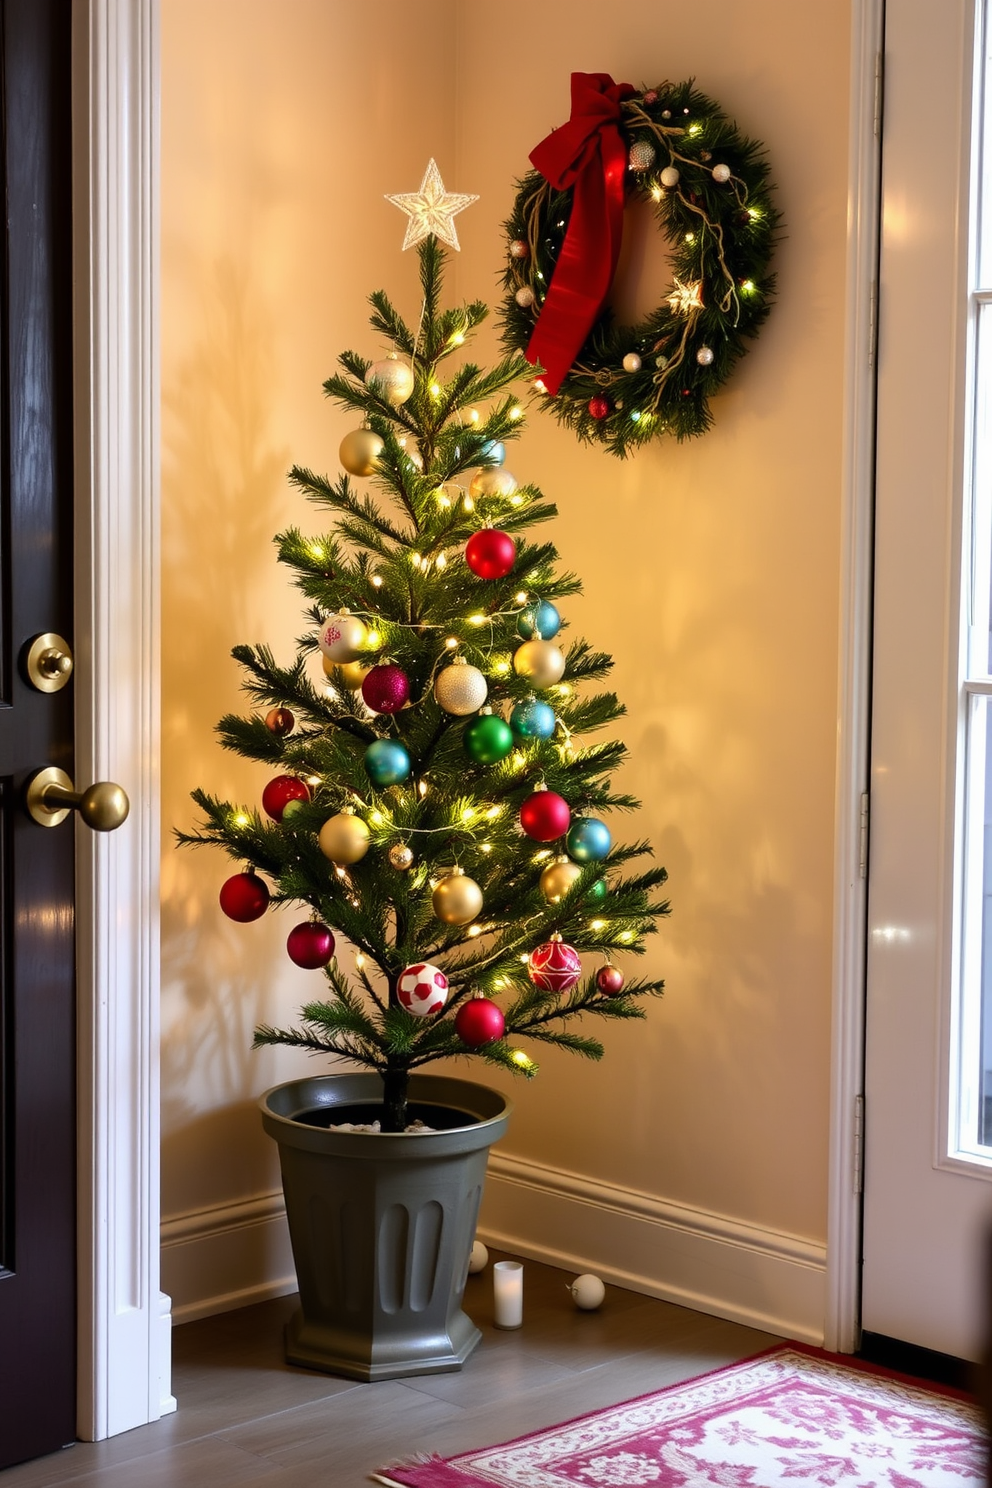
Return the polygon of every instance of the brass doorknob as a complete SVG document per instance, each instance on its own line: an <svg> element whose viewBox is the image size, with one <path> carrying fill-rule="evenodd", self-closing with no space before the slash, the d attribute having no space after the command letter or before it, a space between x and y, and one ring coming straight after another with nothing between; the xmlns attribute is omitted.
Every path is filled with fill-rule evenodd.
<svg viewBox="0 0 992 1488"><path fill-rule="evenodd" d="M70 777L59 768L48 766L36 772L27 783L25 794L26 810L37 824L48 827L58 826L72 810L78 810L81 819L93 830L104 832L115 830L125 821L129 812L129 799L121 786L113 782L97 782L81 792L77 792Z"/></svg>

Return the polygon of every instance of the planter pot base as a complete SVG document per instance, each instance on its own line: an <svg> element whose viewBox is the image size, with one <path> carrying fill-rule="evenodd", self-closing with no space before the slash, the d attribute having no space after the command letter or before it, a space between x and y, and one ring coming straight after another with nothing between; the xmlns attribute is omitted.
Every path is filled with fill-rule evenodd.
<svg viewBox="0 0 992 1488"><path fill-rule="evenodd" d="M347 1344L335 1327L306 1321L301 1310L290 1319L285 1331L285 1358L290 1364L365 1382L369 1382L460 1370L481 1340L481 1332L462 1311L451 1321L447 1336L391 1340L381 1337L376 1341L376 1357L363 1359L347 1351Z"/></svg>

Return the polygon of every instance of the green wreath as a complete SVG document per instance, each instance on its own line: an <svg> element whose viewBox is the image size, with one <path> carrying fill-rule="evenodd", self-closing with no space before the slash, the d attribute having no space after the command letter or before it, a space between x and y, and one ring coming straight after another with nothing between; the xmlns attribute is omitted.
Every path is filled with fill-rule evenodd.
<svg viewBox="0 0 992 1488"><path fill-rule="evenodd" d="M624 196L652 201L672 252L674 282L663 302L638 325L619 326L608 309L602 310L553 398L535 381L542 401L583 441L600 443L619 457L654 438L672 436L679 440L705 433L712 421L709 398L725 381L766 318L775 287L768 267L779 224L762 144L744 137L713 100L695 90L692 80L642 90L620 102L618 127L627 151ZM551 284L572 211L573 190L556 190L535 169L520 182L512 213L505 225L509 242L501 321L506 349L525 353Z"/></svg>

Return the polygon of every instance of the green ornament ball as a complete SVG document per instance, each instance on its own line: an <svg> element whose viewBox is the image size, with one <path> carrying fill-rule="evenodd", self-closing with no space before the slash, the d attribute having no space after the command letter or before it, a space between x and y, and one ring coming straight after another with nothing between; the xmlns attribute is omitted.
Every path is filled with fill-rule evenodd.
<svg viewBox="0 0 992 1488"><path fill-rule="evenodd" d="M594 881L587 890L584 897L589 902L595 905L603 904L608 896L608 885L606 879L601 878Z"/></svg>
<svg viewBox="0 0 992 1488"><path fill-rule="evenodd" d="M498 763L508 755L513 747L514 737L509 725L500 717L494 714L480 714L466 726L463 737L465 751L473 762L486 765Z"/></svg>

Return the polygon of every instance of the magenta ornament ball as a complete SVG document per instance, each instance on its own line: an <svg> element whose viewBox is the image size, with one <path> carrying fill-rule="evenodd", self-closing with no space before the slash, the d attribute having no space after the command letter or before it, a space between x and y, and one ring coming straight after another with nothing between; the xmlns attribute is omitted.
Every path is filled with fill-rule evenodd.
<svg viewBox="0 0 992 1488"><path fill-rule="evenodd" d="M550 790L540 790L526 798L520 807L520 823L524 832L535 841L542 842L554 841L568 831L571 818L571 809L562 796Z"/></svg>
<svg viewBox="0 0 992 1488"><path fill-rule="evenodd" d="M488 580L502 579L512 571L516 555L516 543L510 535L498 529L487 528L474 533L466 545L465 556L467 565L476 576Z"/></svg>
<svg viewBox="0 0 992 1488"><path fill-rule="evenodd" d="M268 907L270 896L266 883L254 872L244 872L228 878L220 889L219 900L223 912L232 920L241 923L249 923L259 918Z"/></svg>
<svg viewBox="0 0 992 1488"><path fill-rule="evenodd" d="M462 1005L455 1017L455 1029L458 1036L467 1047L475 1049L503 1038L505 1027L504 1015L496 1003L484 997L474 997Z"/></svg>
<svg viewBox="0 0 992 1488"><path fill-rule="evenodd" d="M287 951L291 960L298 966L304 969L315 969L325 967L333 956L335 943L333 934L329 927L322 923L310 921L299 924L291 930L287 939Z"/></svg>
<svg viewBox="0 0 992 1488"><path fill-rule="evenodd" d="M600 968L596 975L596 985L599 992L606 996L615 996L624 988L624 977L619 968L611 964L607 964Z"/></svg>
<svg viewBox="0 0 992 1488"><path fill-rule="evenodd" d="M392 714L398 712L408 703L410 694L409 680L401 668L392 662L371 668L361 684L362 696L367 706L375 713Z"/></svg>

